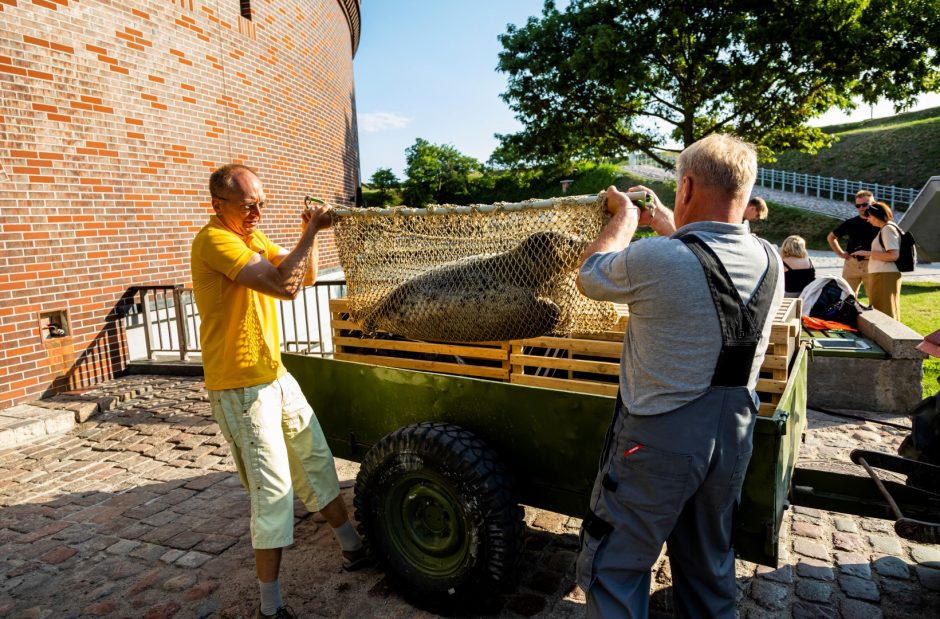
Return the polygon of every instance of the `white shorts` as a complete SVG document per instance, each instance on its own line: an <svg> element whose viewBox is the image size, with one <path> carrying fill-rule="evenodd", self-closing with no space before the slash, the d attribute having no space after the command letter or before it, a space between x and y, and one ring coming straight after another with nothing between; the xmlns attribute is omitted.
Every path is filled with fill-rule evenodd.
<svg viewBox="0 0 940 619"><path fill-rule="evenodd" d="M333 458L318 420L293 377L287 373L274 382L250 387L208 391L212 412L230 446L242 482L248 490L251 498L251 530L252 544L255 549L281 548L292 544L294 519L293 502L295 492L310 511L318 511L339 496L339 486Z"/></svg>

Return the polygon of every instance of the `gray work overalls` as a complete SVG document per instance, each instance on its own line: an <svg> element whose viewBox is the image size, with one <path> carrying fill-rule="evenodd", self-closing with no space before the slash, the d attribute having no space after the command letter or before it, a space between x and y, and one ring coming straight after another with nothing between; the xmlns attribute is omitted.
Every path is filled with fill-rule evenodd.
<svg viewBox="0 0 940 619"><path fill-rule="evenodd" d="M588 514L581 528L581 549L577 565L578 582L587 595L587 616L623 619L648 617L651 569L666 542L670 561L676 607L679 617L735 617L736 592L734 556L732 549L732 523L752 449L752 435L757 408L753 394L747 387L757 347L777 285L779 267L770 245L762 240L769 267L745 306L721 261L702 240L690 233L680 238L702 263L721 326L722 346L708 390L693 401L667 413L645 416L629 414L619 396L602 454Z"/></svg>

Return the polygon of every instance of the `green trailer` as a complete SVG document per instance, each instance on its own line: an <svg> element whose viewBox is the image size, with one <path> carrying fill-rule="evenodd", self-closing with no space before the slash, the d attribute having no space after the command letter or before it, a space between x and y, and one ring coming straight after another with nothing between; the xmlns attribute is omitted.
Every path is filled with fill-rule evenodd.
<svg viewBox="0 0 940 619"><path fill-rule="evenodd" d="M512 578L522 547L525 530L520 503L578 517L585 515L606 431L613 413L613 397L285 353L284 363L302 386L321 423L335 456L361 463L355 494L356 516L384 569L408 591L429 603L488 597L502 589ZM741 559L776 567L779 534L806 420L807 352L801 348L793 355L786 384L772 414L757 417L753 454L744 485L734 547Z"/></svg>

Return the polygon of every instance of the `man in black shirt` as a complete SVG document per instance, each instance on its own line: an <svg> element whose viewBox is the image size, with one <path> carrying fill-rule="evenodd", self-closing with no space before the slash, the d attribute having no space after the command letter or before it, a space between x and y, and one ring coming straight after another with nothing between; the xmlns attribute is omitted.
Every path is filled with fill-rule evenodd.
<svg viewBox="0 0 940 619"><path fill-rule="evenodd" d="M844 260L842 276L854 290L857 297L860 284L864 283L866 292L869 293L868 278L868 258L851 256L853 252L860 250L870 250L871 244L878 232L877 228L869 224L867 220L867 207L875 202L872 192L866 190L862 190L856 193L855 204L858 215L841 223L838 227L828 234L827 239L830 247L838 256ZM839 242L840 237L847 237L847 246L844 252Z"/></svg>

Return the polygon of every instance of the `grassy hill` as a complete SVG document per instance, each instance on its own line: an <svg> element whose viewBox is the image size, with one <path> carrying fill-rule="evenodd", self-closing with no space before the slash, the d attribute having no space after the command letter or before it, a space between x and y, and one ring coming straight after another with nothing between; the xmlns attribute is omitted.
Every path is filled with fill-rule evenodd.
<svg viewBox="0 0 940 619"><path fill-rule="evenodd" d="M831 148L822 150L815 156L795 151L788 151L780 154L776 163L765 165L771 168L920 189L931 176L940 174L940 107L855 123L835 125L821 128L838 139Z"/></svg>

